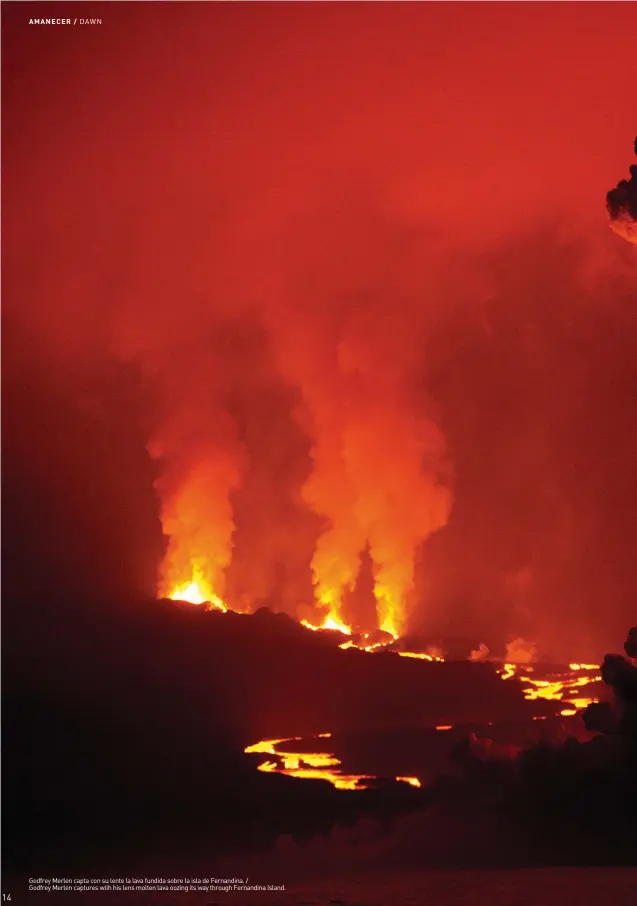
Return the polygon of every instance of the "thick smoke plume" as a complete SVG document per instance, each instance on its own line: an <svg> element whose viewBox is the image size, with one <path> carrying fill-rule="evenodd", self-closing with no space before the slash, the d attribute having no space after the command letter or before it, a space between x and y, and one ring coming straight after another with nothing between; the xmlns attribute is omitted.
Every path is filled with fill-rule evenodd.
<svg viewBox="0 0 637 906"><path fill-rule="evenodd" d="M240 485L242 477L243 454L232 418L222 406L215 403L214 395L206 392L202 400L197 400L197 389L206 389L210 374L208 370L198 381L196 371L190 374L183 387L184 397L169 401L155 437L149 446L149 452L160 464L160 477L156 484L161 502L161 515L164 532L169 539L161 577L160 593L167 596L180 587L185 597L190 582L199 583L207 600L212 595L223 596L225 589L225 573L232 558L232 540L235 527L230 495Z"/></svg>
<svg viewBox="0 0 637 906"><path fill-rule="evenodd" d="M301 390L304 404L298 414L312 441L312 471L302 489L303 500L323 521L311 563L319 603L335 620L342 620L343 596L354 589L361 566L361 555L366 549L371 559L379 628L396 633L404 628L408 598L413 589L414 559L418 545L447 522L452 497L446 472L445 441L433 415L434 409L419 383L428 336L429 293L439 289L427 270L426 247L374 212L346 198L341 211L322 211L323 231L320 244L302 238L296 242L296 262L287 284L269 302L268 321L282 371ZM351 221L351 240L342 245L342 230ZM420 268L413 265L420 251Z"/></svg>
<svg viewBox="0 0 637 906"><path fill-rule="evenodd" d="M164 596L181 592L186 598L195 584L201 600L221 600L225 591L225 575L232 558L235 525L231 495L243 482L246 460L238 425L229 403L233 382L233 351L227 341L224 311L197 294L196 285L205 273L206 257L202 245L185 241L180 249L183 268L174 269L162 256L170 241L161 228L153 231L138 245L136 266L131 270L128 305L114 323L115 352L135 362L152 390L154 404L147 452L156 461L159 474L155 484L159 500L161 521L167 544L160 570L158 593ZM177 224L186 225L186 210L177 205L170 211ZM152 313L135 298L154 299L156 308Z"/></svg>
<svg viewBox="0 0 637 906"><path fill-rule="evenodd" d="M614 231L628 241L637 244L637 165L631 165L629 169L630 179L622 179L615 188L609 191L606 198L607 209L611 220L611 226ZM634 144L635 153L637 156L637 137Z"/></svg>
<svg viewBox="0 0 637 906"><path fill-rule="evenodd" d="M270 262L281 255L281 242L287 240L286 259L280 262L274 285L268 285L262 250L251 258L264 287L251 306L231 310L227 300L211 293L198 302L190 274L199 265L191 249L183 251L189 272L176 276L148 258L148 270L141 269L140 295L154 294L166 304L166 315L155 314L150 324L133 306L118 328L124 353L140 363L156 394L156 420L149 451L161 468L157 485L164 531L169 540L160 583L160 594L188 596L192 582L200 586L195 595L225 599L227 571L232 605L251 611L264 600L319 622L328 616L362 625L368 618L353 607L343 614L344 597L355 588L365 550L371 558L377 614L373 624L396 634L403 629L413 584L416 547L448 520L451 497L444 438L435 420L435 408L423 385L423 360L430 331L431 308L441 288L424 238L406 234L403 224L351 194L330 210L319 200L305 199L305 211L272 212L269 227L279 218L281 235L257 237ZM283 470L267 450L267 417L260 422L260 437L254 437L256 413L263 407L274 422L279 446L297 446L288 453L309 457L305 474L296 467L296 486L288 488L288 500L295 492L316 517L310 566L314 589L302 594L288 564L303 555L298 546L273 543L273 536L289 533L294 520L276 488L284 482ZM294 422L307 437L309 448L300 451L293 435ZM342 244L342 218L349 218L353 240ZM243 581L232 564L234 547L241 553ZM181 317L176 299L184 300L195 319ZM321 220L319 238L306 224ZM275 523L285 514L283 532ZM286 237L292 223L296 238ZM272 401L278 383L280 400Z"/></svg>

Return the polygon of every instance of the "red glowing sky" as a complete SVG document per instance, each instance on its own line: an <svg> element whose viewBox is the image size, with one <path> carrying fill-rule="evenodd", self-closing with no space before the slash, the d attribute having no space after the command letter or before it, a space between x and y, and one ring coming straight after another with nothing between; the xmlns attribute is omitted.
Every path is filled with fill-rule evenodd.
<svg viewBox="0 0 637 906"><path fill-rule="evenodd" d="M203 352L212 298L216 315L238 317L260 306L286 381L301 373L289 325L314 349L313 367L322 368L335 315L322 300L354 295L399 292L412 345L369 327L355 355L376 365L385 350L422 379L423 417L438 421L445 439L444 467L454 472L452 519L424 556L422 594L429 603L415 624L432 630L489 632L492 623L509 619L512 630L554 633L558 622L571 634L582 612L596 631L622 634L637 588L630 564L637 534L633 464L635 359L634 257L607 228L603 196L627 171L637 120L637 69L626 37L637 32L637 7L626 3L237 4L3 4L4 311L26 324L44 346L82 369L101 354L131 357L164 393L165 445L193 430L183 421L183 399L209 405L201 391L212 373L235 389L261 446L270 450L270 476L256 476L253 456L244 481L259 504L246 522L263 524L279 558L295 557L301 565L288 583L291 597L306 581L309 554L293 547L308 528L283 484L303 483L303 442L290 424L294 401L269 398L264 410L281 421L276 432L256 422L249 401L252 386L263 388L277 368L243 349L244 368ZM102 26L29 26L29 17L102 17ZM265 593L273 581L264 560L258 586ZM236 536L252 559L258 542ZM165 365L189 360L188 376ZM608 615L599 616L599 597L608 596ZM392 395L378 418L398 409ZM395 378L388 373L376 390L382 394ZM192 440L207 449L212 440L206 433ZM258 513L279 511L279 522ZM234 440L223 447L230 463Z"/></svg>
<svg viewBox="0 0 637 906"><path fill-rule="evenodd" d="M124 4L88 5L85 13L103 17L103 26L76 28L28 26L28 18L52 12L47 4L7 5L4 12L5 114L8 118L10 148L19 149L35 190L56 165L58 185L83 161L75 180L131 189L131 179L157 194L153 178L158 168L178 168L180 191L215 192L232 177L233 199L256 207L275 192L294 204L295 193L338 168L355 167L362 180L380 178L393 202L417 219L432 214L458 227L499 230L502 215L515 224L522 206L531 215L577 203L581 212L597 210L596 200L626 167L627 141L634 128L635 66L628 53L617 52L624 35L632 33L636 15L633 4L606 3L424 4ZM76 15L84 7L55 4L55 15ZM5 165L18 166L10 154Z"/></svg>
<svg viewBox="0 0 637 906"><path fill-rule="evenodd" d="M3 18L5 216L9 218L8 251L32 248L47 256L37 238L55 230L58 253L105 265L131 248L130 218L155 219L155 242L177 262L181 243L209 250L212 237L226 244L214 262L220 279L240 283L241 243L257 255L262 237L285 228L299 211L325 197L364 193L397 218L416 225L429 221L473 247L501 238L565 209L588 220L603 220L599 199L625 171L636 111L634 60L616 50L637 19L633 4L605 3L497 4L131 4L87 5L85 15L102 16L103 25L83 28L29 26L28 19L52 13L48 4L5 5ZM95 305L80 304L73 294L62 293L40 313L66 342L92 332ZM55 15L76 17L82 6L55 4ZM188 218L188 236L175 227L178 218ZM157 211L173 221L158 224Z"/></svg>

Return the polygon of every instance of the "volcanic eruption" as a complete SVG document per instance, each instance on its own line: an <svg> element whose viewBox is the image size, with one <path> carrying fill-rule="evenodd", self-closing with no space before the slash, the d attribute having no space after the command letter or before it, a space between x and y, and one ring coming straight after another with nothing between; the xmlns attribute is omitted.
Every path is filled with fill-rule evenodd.
<svg viewBox="0 0 637 906"><path fill-rule="evenodd" d="M358 811L422 805L461 737L507 747L585 733L580 713L607 693L599 675L625 682L625 668L595 661L635 619L637 312L634 249L611 234L599 201L625 167L616 158L632 114L633 61L614 51L627 14L610 4L466 4L461 16L448 4L342 4L110 4L102 25L86 30L31 24L24 4L3 5L3 285L5 344L3 363L3 608L8 820L18 856L38 836L44 849L95 835L163 837L155 852L261 844L302 827L326 829ZM612 226L635 243L635 167L607 198ZM472 801L464 825L491 809ZM619 713L595 708L612 731Z"/></svg>
<svg viewBox="0 0 637 906"><path fill-rule="evenodd" d="M610 217L611 227L616 233L631 243L637 244L637 163L629 167L630 179L622 179L615 188L608 192L606 198L606 205ZM637 138L635 138L634 147L635 154L637 155Z"/></svg>
<svg viewBox="0 0 637 906"><path fill-rule="evenodd" d="M261 527L241 571L248 575L267 550L274 561L287 555L270 540L290 533L290 524L277 524L287 505L274 491L282 482L281 467L259 442L251 441L255 402L263 392L264 374L255 364L255 351L242 358L242 346L254 323L262 324L259 353L281 385L294 388L299 397L291 416L309 440L308 471L291 490L316 524L309 561L313 583L305 599L283 594L288 612L314 626L383 632L395 637L405 630L414 577L414 559L418 546L448 521L452 497L446 446L435 408L422 385L422 352L428 341L428 308L418 296L424 276L414 269L414 242L378 212L360 211L355 200L348 215L360 233L354 253L326 240L318 248L314 234L296 235L296 267L287 266L285 282L264 290L259 305L235 321L232 346L191 344L188 362L177 365L166 349L154 371L159 401L158 433L149 448L160 468L159 491L164 532L169 540L158 594L251 612L283 590L289 563L254 593L229 602L225 595L226 572L231 565L235 543L240 544L256 519ZM373 616L354 589L370 577L376 612ZM321 211L326 236L336 232L342 211ZM205 315L215 336L229 333L228 323L210 310ZM250 514L237 520L238 495L251 493ZM289 442L281 431L290 432L288 412L279 414L279 445ZM365 213L370 217L365 231L359 225ZM251 407L236 400L249 393ZM139 354L144 362L148 352L141 346ZM299 553L288 550L287 561Z"/></svg>

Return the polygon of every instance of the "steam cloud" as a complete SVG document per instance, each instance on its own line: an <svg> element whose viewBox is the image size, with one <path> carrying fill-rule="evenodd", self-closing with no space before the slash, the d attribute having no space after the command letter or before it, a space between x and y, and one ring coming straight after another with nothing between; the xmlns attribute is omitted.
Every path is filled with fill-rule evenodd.
<svg viewBox="0 0 637 906"><path fill-rule="evenodd" d="M611 226L614 231L628 241L637 244L637 165L631 165L629 169L630 179L622 179L615 188L609 191L606 198L607 209L611 220ZM634 144L635 153L637 156L637 137Z"/></svg>
<svg viewBox="0 0 637 906"><path fill-rule="evenodd" d="M517 638L507 643L505 658L508 663L519 664L530 664L537 660L538 656L537 646L533 643L521 638Z"/></svg>

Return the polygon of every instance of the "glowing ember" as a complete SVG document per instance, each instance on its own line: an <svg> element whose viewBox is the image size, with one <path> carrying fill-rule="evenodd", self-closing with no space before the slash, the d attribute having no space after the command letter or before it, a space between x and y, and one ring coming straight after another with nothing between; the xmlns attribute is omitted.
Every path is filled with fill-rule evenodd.
<svg viewBox="0 0 637 906"><path fill-rule="evenodd" d="M438 725L435 727L436 731L448 731L452 729L453 729L452 725Z"/></svg>
<svg viewBox="0 0 637 906"><path fill-rule="evenodd" d="M269 759L258 766L258 770L270 773L278 773L297 778L327 780L338 789L359 790L369 788L365 781L377 779L371 775L344 775L338 768L341 762L332 752L297 752L291 744L302 741L300 737L291 738L265 740L249 746L244 750L246 754L266 754L276 757L276 761ZM418 789L422 786L418 777L395 777L395 779ZM330 732L317 735L316 739L331 738ZM285 744L285 749L279 748Z"/></svg>
<svg viewBox="0 0 637 906"><path fill-rule="evenodd" d="M582 677L566 678L560 681L556 681L540 680L525 676L518 677L522 682L530 684L531 688L525 689L525 697L529 700L545 699L548 700L563 700L566 698L570 700L570 692L575 689L583 687L594 681L602 678L600 677ZM583 697L578 700L584 702L586 706L592 699Z"/></svg>

